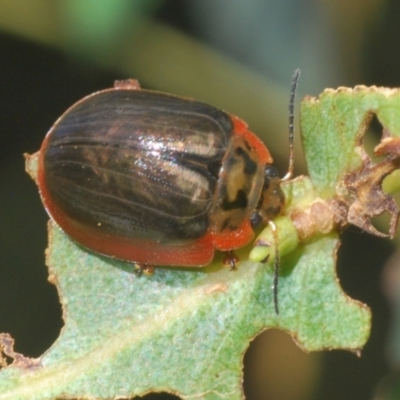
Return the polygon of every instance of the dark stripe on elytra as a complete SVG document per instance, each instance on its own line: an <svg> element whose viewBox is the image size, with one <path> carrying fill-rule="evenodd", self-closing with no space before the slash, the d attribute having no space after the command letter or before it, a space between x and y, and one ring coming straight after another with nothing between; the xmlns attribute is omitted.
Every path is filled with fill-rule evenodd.
<svg viewBox="0 0 400 400"><path fill-rule="evenodd" d="M223 210L227 211L237 209L243 209L247 207L248 201L246 193L241 189L237 191L236 198L232 201L227 201L229 200L225 197L223 201L221 206Z"/></svg>

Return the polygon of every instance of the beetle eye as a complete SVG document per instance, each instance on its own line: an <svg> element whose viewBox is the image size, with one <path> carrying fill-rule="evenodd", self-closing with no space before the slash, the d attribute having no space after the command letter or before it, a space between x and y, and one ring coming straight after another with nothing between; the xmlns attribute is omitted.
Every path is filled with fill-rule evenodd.
<svg viewBox="0 0 400 400"><path fill-rule="evenodd" d="M262 222L262 218L261 214L257 211L254 211L251 216L250 221L251 225L253 229L258 227Z"/></svg>
<svg viewBox="0 0 400 400"><path fill-rule="evenodd" d="M264 172L265 176L265 177L270 178L278 178L279 176L279 175L278 171L276 167L270 164L266 164Z"/></svg>

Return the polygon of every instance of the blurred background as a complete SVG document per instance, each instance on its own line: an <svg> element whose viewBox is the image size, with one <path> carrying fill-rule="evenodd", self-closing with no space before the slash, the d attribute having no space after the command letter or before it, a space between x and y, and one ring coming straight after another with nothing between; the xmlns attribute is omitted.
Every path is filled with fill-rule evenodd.
<svg viewBox="0 0 400 400"><path fill-rule="evenodd" d="M55 288L47 282L47 270L44 264L47 218L34 184L24 171L23 152L37 152L46 133L57 118L73 103L92 92L112 86L115 79L138 78L144 88L155 89L196 98L240 116L266 142L283 175L287 167L288 153L287 139L288 101L291 77L296 67L302 70L298 99L307 94L316 96L327 87L364 85L400 86L400 2L396 0L302 0L74 0L0 0L0 332L8 332L16 339L16 351L38 358L55 341L62 326L61 310ZM272 329L256 337L245 356L244 385L247 400L400 399L397 371L400 358L400 272L394 242L372 237L352 227L344 234L338 257L338 274L344 290L352 297L366 303L372 308L373 316L371 336L360 358L345 351L306 354L297 348L288 335ZM296 174L306 173L297 139ZM145 399L175 399L170 394L147 395Z"/></svg>

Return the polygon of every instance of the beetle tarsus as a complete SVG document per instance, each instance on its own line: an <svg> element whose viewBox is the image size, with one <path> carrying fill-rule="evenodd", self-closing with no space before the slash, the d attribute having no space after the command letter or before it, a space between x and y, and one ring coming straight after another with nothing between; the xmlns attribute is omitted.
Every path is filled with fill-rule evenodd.
<svg viewBox="0 0 400 400"><path fill-rule="evenodd" d="M229 266L231 271L236 270L237 268L237 264L239 261L239 257L232 251L227 251L225 254L223 261L223 264Z"/></svg>
<svg viewBox="0 0 400 400"><path fill-rule="evenodd" d="M143 271L143 266L141 264L135 263L134 266L134 271L136 275L140 277L141 275L142 277Z"/></svg>
<svg viewBox="0 0 400 400"><path fill-rule="evenodd" d="M145 275L150 276L154 274L155 268L154 266L145 264L135 263L134 267L135 269L136 274L139 276Z"/></svg>

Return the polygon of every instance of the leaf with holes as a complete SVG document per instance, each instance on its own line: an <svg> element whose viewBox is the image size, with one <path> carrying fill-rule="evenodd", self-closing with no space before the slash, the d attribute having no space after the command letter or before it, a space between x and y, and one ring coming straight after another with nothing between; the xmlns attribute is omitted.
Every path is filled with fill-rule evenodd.
<svg viewBox="0 0 400 400"><path fill-rule="evenodd" d="M274 235L268 227L261 233L254 249L244 248L238 253L242 261L237 271L229 271L221 267L221 255L217 256L212 265L204 269L159 268L153 276L136 276L131 264L105 258L84 249L64 235L53 223L49 224L49 248L47 252L50 279L57 287L62 305L65 325L58 339L42 357L32 360L14 352L11 338L5 334L0 335L2 353L14 359L14 363L0 370L0 400L74 398L90 399L127 398L161 391L174 393L185 399L242 399L242 357L252 338L267 328L279 328L289 332L297 343L306 351L341 348L359 352L368 338L371 318L368 308L344 294L337 280L335 269L336 254L339 244L338 231L349 222L349 216L361 211L363 221L368 220L369 202L380 186L381 178L396 166L395 143L384 148L383 167L375 167L360 150L361 138L371 112L376 113L382 124L394 139L400 132L400 95L398 91L362 87L352 90L325 91L318 99L307 98L303 103L301 119L305 153L311 178L299 177L283 185L287 200L285 213L276 220L281 267L279 283L279 315L275 314L271 286L273 281ZM27 157L27 169L35 178L37 155ZM367 178L375 189L370 190L363 185ZM269 255L269 263L261 263ZM0 358L1 365L5 365L5 358Z"/></svg>

